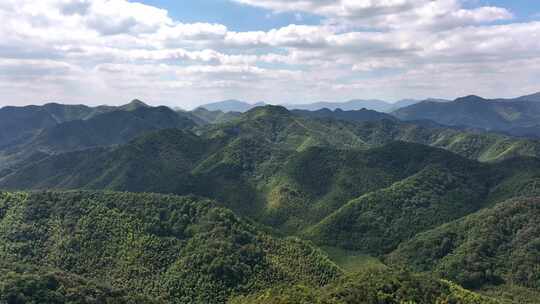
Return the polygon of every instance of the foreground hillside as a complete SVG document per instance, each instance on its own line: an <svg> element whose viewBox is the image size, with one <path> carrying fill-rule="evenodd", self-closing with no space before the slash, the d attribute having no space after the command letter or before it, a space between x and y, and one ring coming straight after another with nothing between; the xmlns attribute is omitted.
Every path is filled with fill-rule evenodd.
<svg viewBox="0 0 540 304"><path fill-rule="evenodd" d="M401 244L398 249L389 255L388 259L391 263L405 266L416 271L431 271L461 284L469 288L476 289L487 286L505 284L509 287L515 286L529 288L536 291L540 296L540 198L517 198L499 204L492 208L486 209L418 235L412 239Z"/></svg>
<svg viewBox="0 0 540 304"><path fill-rule="evenodd" d="M74 192L0 193L0 252L2 273L0 277L0 300L10 303L226 303L230 297L239 297L232 303L252 303L250 298L262 303L308 303L310 299L320 299L324 303L356 303L345 299L360 296L364 303L379 303L384 299L390 303L401 303L406 300L418 303L434 303L433 300L449 300L461 303L497 303L445 282L433 281L429 277L402 272L370 270L351 276L344 276L343 271L326 257L321 251L298 239L278 239L258 230L255 226L237 217L229 211L215 206L213 202L195 197L181 197L143 194L88 192ZM288 293L304 302L292 300ZM286 296L289 302L276 300ZM297 287L281 289L285 285ZM386 288L387 284L393 284L392 289Z"/></svg>
<svg viewBox="0 0 540 304"><path fill-rule="evenodd" d="M127 290L132 296L145 296L171 303L224 303L231 294L254 292L281 282L300 283L312 286L321 286L338 277L341 271L318 250L301 241L292 239L277 239L259 231L252 225L238 218L228 210L216 207L213 202L195 197L179 197L141 194L82 192L47 192L34 194L16 193L0 193L0 259L6 263L21 263L54 269L108 284L119 290ZM6 279L28 283L17 276L24 276L26 272L15 271L14 277Z"/></svg>

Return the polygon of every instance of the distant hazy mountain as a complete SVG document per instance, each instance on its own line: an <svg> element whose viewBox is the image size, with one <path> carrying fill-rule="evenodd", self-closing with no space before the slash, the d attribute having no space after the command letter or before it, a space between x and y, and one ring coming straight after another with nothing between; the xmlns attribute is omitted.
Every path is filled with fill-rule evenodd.
<svg viewBox="0 0 540 304"><path fill-rule="evenodd" d="M410 99L405 99L392 103L386 101L373 99L375 100L352 100L345 102L320 102L308 104L295 104L283 105L287 108L293 110L302 110L315 111L323 109L328 109L333 110L340 109L346 111L354 111L364 109L372 110L385 113L391 112L401 108L409 106L420 102L420 100Z"/></svg>
<svg viewBox="0 0 540 304"><path fill-rule="evenodd" d="M413 105L418 103L421 101L414 99L403 99L391 105L390 109L385 112L391 112L399 109L405 107Z"/></svg>
<svg viewBox="0 0 540 304"><path fill-rule="evenodd" d="M293 110L303 110L314 111L322 109L328 109L333 110L340 109L346 111L365 109L374 110L380 112L386 112L390 110L393 105L389 103L381 100L352 100L345 102L319 102L307 104L297 104L283 105L287 108Z"/></svg>
<svg viewBox="0 0 540 304"><path fill-rule="evenodd" d="M189 112L183 112L192 116L196 122L200 125L204 125L209 124L226 122L238 117L243 113L239 112L224 112L220 110L211 111L201 107ZM179 111L180 113L183 111Z"/></svg>
<svg viewBox="0 0 540 304"><path fill-rule="evenodd" d="M534 94L523 96L516 99L520 101L526 100L524 101L531 101L540 102L540 92Z"/></svg>
<svg viewBox="0 0 540 304"><path fill-rule="evenodd" d="M315 111L301 110L292 110L291 112L297 115L308 118L325 118L341 120L356 122L362 122L377 121L386 119L391 120L396 120L396 118L388 114L366 109L346 111L339 109L333 111L329 109L325 108L320 110Z"/></svg>
<svg viewBox="0 0 540 304"><path fill-rule="evenodd" d="M511 99L497 99L489 100L473 95L465 97L459 98L451 102L444 103L432 101L426 101L407 107L398 110L392 113L401 120L431 120L441 124L452 126L461 126L480 129L506 132L512 135L523 136L540 136L540 103L534 100L539 94Z"/></svg>
<svg viewBox="0 0 540 304"><path fill-rule="evenodd" d="M253 108L260 106L264 106L266 103L261 102L254 104L248 103L243 101L235 100L227 100L223 101L206 104L199 107L211 111L234 112L245 112Z"/></svg>

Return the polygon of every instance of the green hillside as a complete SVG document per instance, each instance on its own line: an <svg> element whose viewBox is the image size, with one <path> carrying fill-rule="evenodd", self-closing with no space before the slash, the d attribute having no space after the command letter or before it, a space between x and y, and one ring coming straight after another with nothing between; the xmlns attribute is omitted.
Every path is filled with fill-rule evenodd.
<svg viewBox="0 0 540 304"><path fill-rule="evenodd" d="M452 283L435 279L429 276L390 270L376 270L363 272L343 278L321 289L315 289L304 285L288 286L283 286L265 291L255 295L239 297L231 301L231 304L246 304L250 303L273 304L376 304L382 303L389 304L416 303L421 304L444 303L477 304L499 304L497 300L467 291Z"/></svg>
<svg viewBox="0 0 540 304"><path fill-rule="evenodd" d="M219 208L211 201L194 197L181 197L145 194L85 192L45 192L41 193L0 193L0 259L7 263L21 263L50 268L107 284L118 290L125 290L130 296L145 296L172 303L225 303L229 296L261 290L279 283L289 282L306 284L310 286L322 286L341 275L341 270L324 256L320 251L297 239L277 239L259 231L252 225L240 219L228 210ZM25 274L24 270L4 279L13 285L30 284L28 280L18 283ZM54 275L34 275L36 285L46 279L56 280Z"/></svg>
<svg viewBox="0 0 540 304"><path fill-rule="evenodd" d="M509 286L519 286L529 288L540 292L540 270L538 266L540 262L540 229L540 200L536 198L517 198L499 204L494 207L480 211L474 214L418 235L406 242L388 256L388 261L394 264L403 265L417 271L432 271L471 288L481 288L487 286L505 284Z"/></svg>
<svg viewBox="0 0 540 304"><path fill-rule="evenodd" d="M0 178L0 189L104 189L120 191L195 194L215 199L240 214L249 215L268 225L293 233L315 224L353 200L371 192L384 189L407 178L415 186L427 188L445 178L463 181L455 186L458 192L466 189L481 199L471 211L482 206L487 191L496 186L495 176L506 180L507 188L512 184L534 179L538 166L533 163L529 176L520 175L501 164L483 165L445 151L418 144L393 141L399 140L432 144L474 159L496 148L478 142L500 135L459 133L454 130L425 128L386 120L359 124L344 121L311 119L295 116L284 108L268 106L251 110L238 119L227 123L207 126L194 132L177 129L162 130L142 136L125 145L111 149L94 149L61 154L30 163ZM462 176L470 172L478 185L485 175L491 178L482 181L493 184L480 186L464 180ZM445 168L445 177L437 177L438 170L425 171L416 180L413 176L432 166ZM442 200L455 195L453 185L441 192ZM493 200L497 200L496 194L504 195L504 185L500 185L499 191L492 195ZM507 154L515 156L527 153L517 150ZM493 152L493 158L503 157ZM531 141L523 141L527 144L536 145ZM515 176L515 181L510 181L509 176ZM426 172L436 171L432 176Z"/></svg>

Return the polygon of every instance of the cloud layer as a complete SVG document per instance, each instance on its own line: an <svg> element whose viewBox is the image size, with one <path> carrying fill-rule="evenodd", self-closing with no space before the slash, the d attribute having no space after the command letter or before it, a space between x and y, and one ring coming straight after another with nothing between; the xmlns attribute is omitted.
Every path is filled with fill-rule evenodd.
<svg viewBox="0 0 540 304"><path fill-rule="evenodd" d="M188 108L210 100L237 98L275 102L303 102L319 100L341 100L351 98L451 97L473 93L488 96L508 96L540 90L540 22L521 23L513 19L513 13L501 7L478 7L467 10L459 0L230 0L241 5L257 6L277 14L284 12L307 13L323 16L323 21L318 25L291 25L266 31L236 32L221 24L187 23L173 19L167 10L124 0L4 0L0 5L0 89L3 97L0 104L34 104L53 100L78 103L122 103L136 97L155 103Z"/></svg>

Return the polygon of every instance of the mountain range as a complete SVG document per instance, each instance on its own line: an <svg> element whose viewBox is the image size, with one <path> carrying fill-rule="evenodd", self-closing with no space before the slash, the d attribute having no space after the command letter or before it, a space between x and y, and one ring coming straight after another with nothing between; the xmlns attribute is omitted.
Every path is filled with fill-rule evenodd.
<svg viewBox="0 0 540 304"><path fill-rule="evenodd" d="M504 132L514 136L536 137L540 137L540 94L535 94L512 99L485 99L474 95L465 97L459 98L451 102L442 103L426 101L396 110L392 114L402 120L430 120L444 125L483 129L483 130Z"/></svg>
<svg viewBox="0 0 540 304"><path fill-rule="evenodd" d="M514 136L491 125L493 103L526 112L514 121L532 120L535 113L521 106L534 107L534 95L514 100L486 100L470 96L451 102L424 101L387 114L365 109L290 110L281 106L258 106L241 113L200 108L193 111L175 111L165 107L151 107L137 100L123 107L48 106L0 109L0 118L14 112L22 119L1 121L14 132L4 132L0 160L0 302L27 303L304 303L347 304L412 303L536 303L540 296L538 235L540 231L540 140ZM474 103L479 122L475 125L451 124L421 107L437 103L461 119L452 109Z"/></svg>
<svg viewBox="0 0 540 304"><path fill-rule="evenodd" d="M391 112L400 108L415 104L421 101L418 100L409 99L404 99L395 103L391 103L380 100L352 100L345 102L320 102L305 104L284 104L283 106L291 110L300 110L315 111L325 109L333 110L340 109L344 111L352 111L364 109L372 110L380 112ZM266 105L264 102L252 103L235 100L227 100L225 101L206 104L199 107L210 111L235 112L245 112L253 108ZM444 100L437 100L441 102Z"/></svg>

